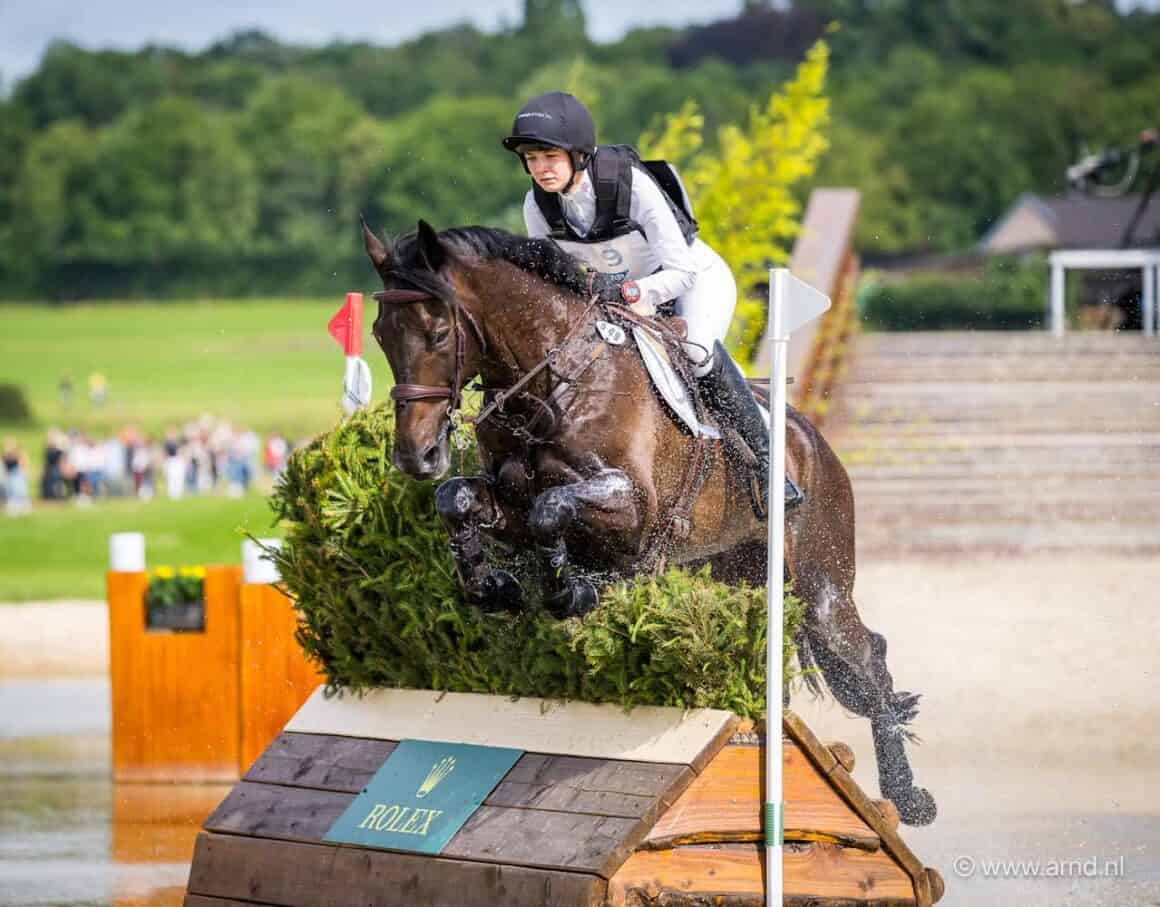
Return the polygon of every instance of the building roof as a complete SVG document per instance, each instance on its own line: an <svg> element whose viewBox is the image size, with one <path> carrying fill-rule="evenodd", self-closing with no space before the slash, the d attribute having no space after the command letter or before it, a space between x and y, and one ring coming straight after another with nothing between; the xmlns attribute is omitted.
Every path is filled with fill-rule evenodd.
<svg viewBox="0 0 1160 907"><path fill-rule="evenodd" d="M1039 250L1086 248L1091 249L1120 249L1123 233L1133 216L1140 201L1139 194L1110 198L1078 194L1048 197L1025 193L978 243L980 250L988 254L1003 254ZM1134 231L1132 247L1160 245L1160 193L1149 204Z"/></svg>

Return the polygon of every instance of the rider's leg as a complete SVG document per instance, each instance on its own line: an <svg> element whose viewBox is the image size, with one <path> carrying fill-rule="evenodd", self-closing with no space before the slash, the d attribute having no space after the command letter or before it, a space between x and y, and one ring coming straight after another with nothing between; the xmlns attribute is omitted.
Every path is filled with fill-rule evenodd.
<svg viewBox="0 0 1160 907"><path fill-rule="evenodd" d="M737 291L734 279L725 261L700 240L695 240L694 251L702 266L695 287L677 300L676 311L688 324L688 343L686 351L695 365L695 372L700 380L706 401L718 416L728 421L741 436L757 458L757 476L762 500L768 500L768 427L761 409L739 369L731 359L721 343L728 330L736 303ZM804 495L787 474L785 478L785 496L787 508L804 500Z"/></svg>

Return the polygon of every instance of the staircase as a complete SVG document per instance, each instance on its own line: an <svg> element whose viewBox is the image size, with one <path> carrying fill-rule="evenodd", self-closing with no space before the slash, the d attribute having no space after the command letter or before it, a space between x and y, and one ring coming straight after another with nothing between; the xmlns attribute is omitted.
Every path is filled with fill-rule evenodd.
<svg viewBox="0 0 1160 907"><path fill-rule="evenodd" d="M1138 335L1082 332L1057 339L1045 333L940 332L856 335L846 374L835 391L824 430L849 471L854 485L859 556L878 558L920 555L1002 555L1076 551L1160 555L1160 340Z"/></svg>

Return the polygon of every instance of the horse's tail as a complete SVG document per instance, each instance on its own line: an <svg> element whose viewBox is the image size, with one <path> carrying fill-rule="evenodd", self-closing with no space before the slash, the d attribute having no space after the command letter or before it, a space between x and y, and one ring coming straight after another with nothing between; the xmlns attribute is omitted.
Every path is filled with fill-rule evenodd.
<svg viewBox="0 0 1160 907"><path fill-rule="evenodd" d="M820 699L824 694L823 675L813 655L808 634L804 629L798 632L794 640L797 660L802 680L814 699Z"/></svg>

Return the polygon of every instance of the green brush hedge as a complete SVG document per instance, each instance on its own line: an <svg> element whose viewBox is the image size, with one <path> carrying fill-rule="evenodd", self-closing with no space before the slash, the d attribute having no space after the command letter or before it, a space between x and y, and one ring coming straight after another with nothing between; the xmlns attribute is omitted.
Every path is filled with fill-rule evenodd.
<svg viewBox="0 0 1160 907"><path fill-rule="evenodd" d="M435 483L413 482L388 462L393 423L389 406L360 413L294 454L271 502L286 525L285 546L276 557L286 588L297 600L305 619L297 635L306 652L321 663L332 686L360 690L377 687L403 687L615 702L627 707L642 704L724 708L752 718L763 713L766 630L764 588L730 587L711 579L706 571L694 574L678 570L605 587L600 608L583 619L555 620L536 605L520 615L486 615L461 601L446 536L434 508ZM801 617L801 603L786 595L786 636L790 639ZM793 648L788 642L782 655L788 671ZM463 472L471 471L473 456L467 452Z"/></svg>

